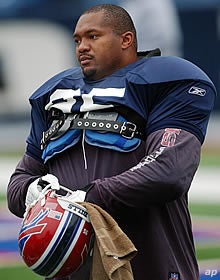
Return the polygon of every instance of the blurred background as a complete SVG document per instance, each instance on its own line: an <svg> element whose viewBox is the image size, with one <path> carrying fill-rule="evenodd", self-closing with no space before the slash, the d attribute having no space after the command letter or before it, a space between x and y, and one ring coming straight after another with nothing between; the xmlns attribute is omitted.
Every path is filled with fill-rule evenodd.
<svg viewBox="0 0 220 280"><path fill-rule="evenodd" d="M21 221L8 212L5 194L9 178L25 149L25 140L28 135L30 126L29 121L30 108L28 99L32 92L50 77L63 70L77 65L74 53L74 44L72 40L72 34L78 18L83 11L89 7L101 3L111 3L120 5L127 9L133 18L138 32L139 50L145 50L159 47L164 55L175 55L188 59L204 70L212 80L220 93L220 0L117 0L113 1L83 0L0 0L0 136L0 275L1 279L41 279L26 268L19 257L17 249L17 236ZM207 133L207 137L202 150L201 164L193 182L190 193L190 208L195 239L197 256L199 261L201 280L210 279L220 279L220 139L220 95L218 95Z"/></svg>

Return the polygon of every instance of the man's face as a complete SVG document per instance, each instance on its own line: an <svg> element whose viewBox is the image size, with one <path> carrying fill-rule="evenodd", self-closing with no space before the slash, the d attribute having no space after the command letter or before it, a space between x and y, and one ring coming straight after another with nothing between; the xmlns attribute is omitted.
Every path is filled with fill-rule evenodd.
<svg viewBox="0 0 220 280"><path fill-rule="evenodd" d="M76 26L75 31L73 35L74 40L76 44L76 55L83 72L87 79L92 80L98 80L103 78L121 68L121 59L122 52L121 45L122 41L121 36L114 33L111 27L106 25L104 21L102 12L95 13L85 14L81 16Z"/></svg>

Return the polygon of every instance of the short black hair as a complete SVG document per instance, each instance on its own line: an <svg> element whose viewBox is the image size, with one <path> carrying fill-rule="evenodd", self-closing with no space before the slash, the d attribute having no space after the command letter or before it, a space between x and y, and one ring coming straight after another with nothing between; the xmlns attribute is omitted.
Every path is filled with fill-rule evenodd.
<svg viewBox="0 0 220 280"><path fill-rule="evenodd" d="M136 29L134 25L134 23L129 13L123 8L119 6L112 4L99 4L94 6L93 6L85 11L84 11L82 15L92 13L103 12L104 16L105 23L111 26L113 30L116 34L120 35L128 31L132 32L134 35L134 43L137 50L137 38Z"/></svg>

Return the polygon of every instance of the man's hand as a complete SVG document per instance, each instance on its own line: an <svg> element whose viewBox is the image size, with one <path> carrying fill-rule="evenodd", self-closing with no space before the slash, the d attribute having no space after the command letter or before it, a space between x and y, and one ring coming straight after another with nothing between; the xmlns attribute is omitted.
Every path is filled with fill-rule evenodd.
<svg viewBox="0 0 220 280"><path fill-rule="evenodd" d="M68 194L67 195L68 199L73 202L81 202L85 201L86 195L89 191L94 185L95 184L90 184L88 185L87 185L80 190L77 190L72 192Z"/></svg>
<svg viewBox="0 0 220 280"><path fill-rule="evenodd" d="M71 194L67 195L68 199L69 200L73 202L83 202L85 200L86 192L81 190L75 190L77 191L73 191Z"/></svg>
<svg viewBox="0 0 220 280"><path fill-rule="evenodd" d="M47 175L37 179L30 184L27 191L25 203L26 207L31 204L38 199L44 187L49 186L52 188L50 189L59 190L60 188L58 178L51 174L47 174Z"/></svg>

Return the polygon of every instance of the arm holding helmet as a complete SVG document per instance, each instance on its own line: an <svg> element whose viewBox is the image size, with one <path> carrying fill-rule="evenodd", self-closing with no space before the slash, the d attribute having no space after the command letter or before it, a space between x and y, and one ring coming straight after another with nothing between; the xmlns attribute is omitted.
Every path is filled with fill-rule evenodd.
<svg viewBox="0 0 220 280"><path fill-rule="evenodd" d="M60 184L57 177L49 173L47 166L30 156L25 154L20 161L10 179L7 191L7 195L8 207L10 211L14 214L19 217L23 217L26 207L31 204L39 198L43 189L48 186L55 190L60 190ZM75 191L70 194L72 200L76 202L80 202L84 201L86 194L90 187L89 185L80 190Z"/></svg>
<svg viewBox="0 0 220 280"><path fill-rule="evenodd" d="M8 207L10 211L14 214L19 217L23 217L25 211L26 205L25 206L26 195L29 187L35 180L39 180L40 177L45 176L48 172L48 170L44 164L26 154L24 155L17 165L15 170L11 176L9 182L7 190L7 197Z"/></svg>
<svg viewBox="0 0 220 280"><path fill-rule="evenodd" d="M56 191L63 190L70 201L77 202L81 202L85 201L86 193L86 191L88 191L92 185L89 185L80 190L73 191L65 187L60 185L57 177L51 174L47 174L47 175L41 177L37 179L28 186L25 202L26 207L38 200L41 195L44 188L51 189Z"/></svg>

